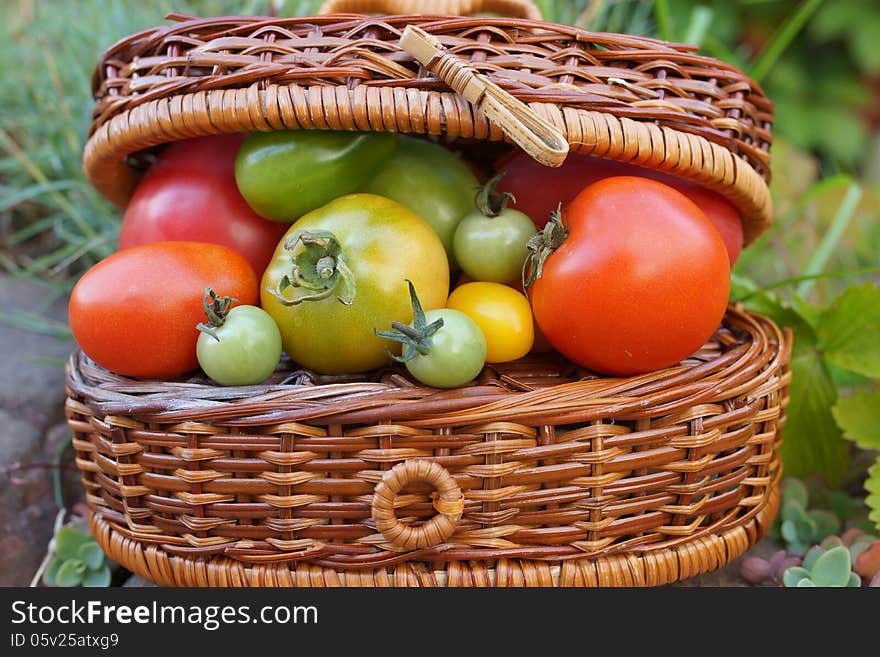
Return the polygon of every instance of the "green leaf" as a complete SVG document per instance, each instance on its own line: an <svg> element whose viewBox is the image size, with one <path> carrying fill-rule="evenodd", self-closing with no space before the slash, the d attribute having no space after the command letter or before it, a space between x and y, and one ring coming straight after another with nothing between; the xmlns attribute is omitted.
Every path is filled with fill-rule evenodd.
<svg viewBox="0 0 880 657"><path fill-rule="evenodd" d="M880 41L880 15L874 14L865 19L859 19L853 24L856 28L852 34L849 44L850 50L860 70L869 75L875 75L880 72L880 50L877 46Z"/></svg>
<svg viewBox="0 0 880 657"><path fill-rule="evenodd" d="M851 568L850 555L848 549L842 546L838 546L822 554L816 561L811 571L811 578L817 587L844 587L848 581Z"/></svg>
<svg viewBox="0 0 880 657"><path fill-rule="evenodd" d="M815 332L809 321L793 308L784 304L776 294L762 289L749 289L747 279L739 277L738 286L731 288L731 299L735 301L740 299L749 311L767 316L782 328L791 328L794 333L794 354L808 350L816 345L817 340Z"/></svg>
<svg viewBox="0 0 880 657"><path fill-rule="evenodd" d="M105 587L109 586L111 579L111 574L109 569L105 564L103 567L97 570L91 570L86 573L82 580L82 586L87 587Z"/></svg>
<svg viewBox="0 0 880 657"><path fill-rule="evenodd" d="M819 557L827 551L817 546L814 546L807 551L802 561L802 567L808 571L811 571Z"/></svg>
<svg viewBox="0 0 880 657"><path fill-rule="evenodd" d="M782 494L782 498L785 504L791 503L796 505L803 509L807 507L809 494L806 485L798 479L791 477L787 477L785 481Z"/></svg>
<svg viewBox="0 0 880 657"><path fill-rule="evenodd" d="M828 362L860 374L875 378L880 378L880 292L880 288L872 283L848 287L821 316L817 333L819 344Z"/></svg>
<svg viewBox="0 0 880 657"><path fill-rule="evenodd" d="M861 579L859 575L855 572L851 572L849 580L846 587L850 587L854 588L857 587L861 587Z"/></svg>
<svg viewBox="0 0 880 657"><path fill-rule="evenodd" d="M56 578L58 587L69 587L78 586L82 581L82 579L87 569L85 564L81 561L77 559L70 559L65 561L60 567Z"/></svg>
<svg viewBox="0 0 880 657"><path fill-rule="evenodd" d="M56 556L51 559L43 576L43 582L48 586L57 586L57 573L64 561Z"/></svg>
<svg viewBox="0 0 880 657"><path fill-rule="evenodd" d="M797 582L797 587L815 587L818 585L808 578L804 578Z"/></svg>
<svg viewBox="0 0 880 657"><path fill-rule="evenodd" d="M827 537L834 535L840 528L840 521L834 514L829 511L823 510L814 510L809 512L809 516L815 524L816 529L812 539L815 541L821 541Z"/></svg>
<svg viewBox="0 0 880 657"><path fill-rule="evenodd" d="M865 502L869 509L869 519L873 522L876 529L880 532L880 467L875 463L868 471L868 476L865 481L864 485L866 489L870 494L866 497Z"/></svg>
<svg viewBox="0 0 880 657"><path fill-rule="evenodd" d="M880 387L871 393L865 390L860 390L850 397L839 400L832 410L833 416L846 436L852 440L860 447L864 449L880 450Z"/></svg>
<svg viewBox="0 0 880 657"><path fill-rule="evenodd" d="M796 587L800 581L809 578L809 573L805 568L797 566L787 568L783 575L783 583L785 587Z"/></svg>
<svg viewBox="0 0 880 657"><path fill-rule="evenodd" d="M63 560L78 559L78 550L82 545L91 540L89 536L74 528L65 526L60 528L55 536L55 554Z"/></svg>
<svg viewBox="0 0 880 657"><path fill-rule="evenodd" d="M89 541L81 545L78 551L78 556L86 565L89 570L94 571L99 569L103 563L104 559L104 553L95 541Z"/></svg>
<svg viewBox="0 0 880 657"><path fill-rule="evenodd" d="M790 364L792 376L786 422L782 432L782 442L780 454L786 473L795 477L804 477L815 474L823 474L832 488L838 486L846 470L848 455L848 446L830 410L836 401L836 390L820 356L815 350L810 349L793 356Z"/></svg>
<svg viewBox="0 0 880 657"><path fill-rule="evenodd" d="M829 508L840 520L844 522L863 513L865 509L861 498L855 498L841 491L829 491L828 498Z"/></svg>

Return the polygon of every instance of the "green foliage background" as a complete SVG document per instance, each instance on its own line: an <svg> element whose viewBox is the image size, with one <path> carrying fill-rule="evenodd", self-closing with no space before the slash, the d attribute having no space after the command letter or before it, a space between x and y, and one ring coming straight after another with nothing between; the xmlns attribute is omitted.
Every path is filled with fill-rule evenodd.
<svg viewBox="0 0 880 657"><path fill-rule="evenodd" d="M744 252L735 269L733 297L794 330L793 379L783 455L787 475L819 474L833 487L865 492L874 509L880 509L880 466L866 479L880 445L880 403L877 381L880 376L880 196L877 189L880 170L880 3L860 0L536 0L547 19L591 29L639 34L698 44L702 52L736 64L761 82L778 109L772 150L775 226ZM196 15L247 14L308 15L316 10L319 0L85 0L5 0L0 7L0 265L11 275L40 277L64 294L85 268L114 251L120 214L93 191L81 173L81 154L91 110L90 76L101 52L124 35L161 23L170 11ZM36 316L12 316L0 310L0 321L59 335L67 329Z"/></svg>

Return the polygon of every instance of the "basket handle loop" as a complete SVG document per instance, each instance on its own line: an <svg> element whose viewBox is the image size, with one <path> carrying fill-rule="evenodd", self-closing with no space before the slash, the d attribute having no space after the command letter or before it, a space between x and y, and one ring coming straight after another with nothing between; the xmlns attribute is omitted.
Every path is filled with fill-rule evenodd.
<svg viewBox="0 0 880 657"><path fill-rule="evenodd" d="M541 11L532 0L325 0L318 11L319 15L338 13L356 13L413 14L470 15L477 13L490 12L512 17L536 20L542 20Z"/></svg>
<svg viewBox="0 0 880 657"><path fill-rule="evenodd" d="M385 473L375 488L372 503L371 514L377 528L389 542L403 549L419 549L438 545L451 536L464 509L464 497L455 480L447 470L437 462L423 459L413 459L399 463ZM432 485L438 492L433 504L438 513L422 525L412 526L401 523L395 515L394 504L397 495L409 482L423 481Z"/></svg>
<svg viewBox="0 0 880 657"><path fill-rule="evenodd" d="M569 151L569 144L560 130L534 112L530 107L499 87L477 71L466 61L449 52L436 38L414 25L407 25L400 40L400 46L499 126L518 145L536 160L545 166L558 167L563 163Z"/></svg>

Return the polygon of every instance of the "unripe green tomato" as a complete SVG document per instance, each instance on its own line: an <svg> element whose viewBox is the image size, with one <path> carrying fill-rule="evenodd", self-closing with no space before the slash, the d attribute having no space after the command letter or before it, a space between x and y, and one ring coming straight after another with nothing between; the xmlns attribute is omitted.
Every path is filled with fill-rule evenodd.
<svg viewBox="0 0 880 657"><path fill-rule="evenodd" d="M453 243L454 255L462 270L474 280L507 284L512 284L520 280L523 266L528 254L527 243L536 232L534 224L526 214L511 208L505 208L496 217L488 216L479 211L473 212L464 217L456 229Z"/></svg>
<svg viewBox="0 0 880 657"><path fill-rule="evenodd" d="M457 226L463 217L474 209L474 192L479 186L479 180L463 160L443 146L417 138L400 135L395 154L378 169L376 176L363 187L362 191L380 195L398 202L409 208L427 223L439 237L446 251L452 271L456 268L453 252L453 237Z"/></svg>
<svg viewBox="0 0 880 657"><path fill-rule="evenodd" d="M263 381L274 372L282 352L281 334L275 322L269 314L256 306L242 305L231 308L222 325L212 329L217 338L204 332L200 333L197 343L197 357L202 370L215 382L227 386L255 385Z"/></svg>
<svg viewBox="0 0 880 657"><path fill-rule="evenodd" d="M461 386L473 380L480 372L485 364L487 349L486 339L478 325L468 316L457 310L442 308L425 312L426 323L430 324L439 319L443 319L443 326L430 337L431 345L429 354L418 354L405 363L408 370L415 378L429 386L441 388L453 388Z"/></svg>
<svg viewBox="0 0 880 657"><path fill-rule="evenodd" d="M262 217L281 222L291 222L339 197L359 190L370 176L391 157L397 146L397 136L392 133L312 130L283 130L267 132L255 132L248 136L238 150L235 163L235 178L240 192L251 208Z"/></svg>

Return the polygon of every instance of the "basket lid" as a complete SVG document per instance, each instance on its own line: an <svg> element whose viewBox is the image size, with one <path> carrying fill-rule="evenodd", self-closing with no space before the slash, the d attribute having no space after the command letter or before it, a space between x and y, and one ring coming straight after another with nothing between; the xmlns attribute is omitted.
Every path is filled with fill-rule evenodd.
<svg viewBox="0 0 880 657"><path fill-rule="evenodd" d="M417 26L463 62L561 134L573 151L657 169L696 182L727 197L741 212L746 246L771 225L772 209L768 186L773 105L756 82L730 64L696 54L695 47L628 35L590 32L570 26L534 20L537 10L528 0L436 0L434 4L452 13L501 11L522 17L474 17L439 14L333 14L294 18L243 16L195 18L172 14L173 23L148 29L123 39L106 50L93 75L94 115L84 153L84 173L99 193L121 207L127 203L142 170L131 156L150 147L187 138L222 133L284 129L332 129L404 132L494 141L513 140L504 130L399 44L406 26ZM409 0L331 0L324 5L328 11L353 8L359 11L407 8Z"/></svg>

